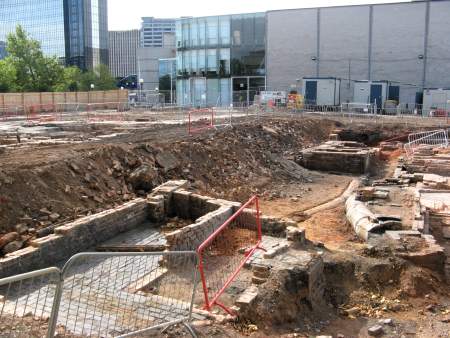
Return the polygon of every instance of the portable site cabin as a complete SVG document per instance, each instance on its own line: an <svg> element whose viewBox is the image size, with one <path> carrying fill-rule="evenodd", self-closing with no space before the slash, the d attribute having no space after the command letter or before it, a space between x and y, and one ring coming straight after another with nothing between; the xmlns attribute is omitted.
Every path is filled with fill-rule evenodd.
<svg viewBox="0 0 450 338"><path fill-rule="evenodd" d="M311 77L304 77L303 80L302 90L302 94L304 98L304 103L308 104L326 106L340 106L340 89L341 79L332 77L321 77L317 78Z"/></svg>
<svg viewBox="0 0 450 338"><path fill-rule="evenodd" d="M400 88L398 85L394 85L388 81L369 81L365 80L363 81L354 81L354 87L353 102L362 103L367 103L376 104L377 108L383 108L385 104L386 100L391 100L399 102L400 92Z"/></svg>
<svg viewBox="0 0 450 338"><path fill-rule="evenodd" d="M443 111L450 112L450 88L443 88L441 89L435 88L424 89L423 96L423 115L429 115L432 110L439 110Z"/></svg>

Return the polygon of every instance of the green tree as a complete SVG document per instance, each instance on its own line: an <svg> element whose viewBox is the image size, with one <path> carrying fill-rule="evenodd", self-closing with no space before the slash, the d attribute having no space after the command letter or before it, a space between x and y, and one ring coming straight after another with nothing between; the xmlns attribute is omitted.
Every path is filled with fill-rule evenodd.
<svg viewBox="0 0 450 338"><path fill-rule="evenodd" d="M9 92L14 91L16 87L15 82L16 84L16 73L15 69L7 57L6 59L2 60L0 60L0 92Z"/></svg>
<svg viewBox="0 0 450 338"><path fill-rule="evenodd" d="M16 71L16 86L18 90L25 91L51 91L56 84L61 81L62 76L64 72L63 68L59 63L56 57L45 57L42 52L40 44L37 40L31 39L22 27L18 25L15 32L8 34L7 39L8 62L10 62Z"/></svg>
<svg viewBox="0 0 450 338"><path fill-rule="evenodd" d="M94 68L94 70L87 71L82 74L81 81L81 90L87 91L91 89L91 84L93 84L95 90L110 90L116 88L116 80L112 76L109 69L106 65L100 64Z"/></svg>
<svg viewBox="0 0 450 338"><path fill-rule="evenodd" d="M81 83L83 74L79 68L74 66L70 67L63 68L63 73L61 78L59 82L52 88L56 91L64 92L67 91L77 91L81 90L82 85Z"/></svg>

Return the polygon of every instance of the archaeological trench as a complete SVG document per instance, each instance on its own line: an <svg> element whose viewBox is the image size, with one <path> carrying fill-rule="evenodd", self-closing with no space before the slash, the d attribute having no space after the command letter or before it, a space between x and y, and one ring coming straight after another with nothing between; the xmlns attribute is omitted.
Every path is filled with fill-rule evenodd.
<svg viewBox="0 0 450 338"><path fill-rule="evenodd" d="M188 165L171 146L152 149L142 143L121 160L113 159L110 166L101 169L112 180L124 180L122 167L134 161L133 152L141 163L133 164L127 174L137 180L122 187L121 198L112 203L105 195L95 197L85 192L82 199L104 206L101 210L94 208L86 214L76 213L65 221L51 223L52 218L62 220L61 212L40 208L46 227L38 227L35 215L22 216L17 226L4 227L0 241L0 279L48 267L62 267L73 255L83 252L157 252L196 251L203 242L237 212L251 195L260 195L262 242L221 296L221 302L234 313L232 317L217 306L210 312L205 310L200 279L196 280L192 326L199 336L361 337L372 336L401 337L448 337L449 328L450 238L450 151L444 147L422 146L407 156L403 151L403 141L379 142L384 138L376 128L368 133L374 140L358 140L358 127L351 131L331 122L324 137L301 142L303 146L281 135L293 126L269 120L257 128L257 135L251 136L264 140L255 151L242 128L256 128L248 125L198 136L188 147L190 140L177 141L180 148L191 152ZM119 336L131 328L129 321L117 316L117 310L138 313L135 298L140 294L148 302L155 297L162 299L180 299L172 291L162 292L163 280L176 273L177 259L154 257L151 273L130 259L131 271L110 268L107 280L104 273L107 260L94 260L76 266L77 272L70 276L71 288L62 292L58 327L61 335L102 337ZM1 337L13 336L18 327L5 323L11 314L34 317L45 322L51 315L53 298L45 297L54 286L54 281L43 280L14 293L13 301L2 296ZM254 181L258 170L267 170L276 184L311 187L291 194L278 190L263 189L242 181L243 189L227 194L242 175ZM124 275L128 278L114 297L126 297L116 311L102 309L81 291L88 284L97 284L95 291L107 295ZM299 212L271 217L271 206L282 200L289 204L303 204L328 177L341 181L333 193L327 185L320 187L321 199ZM76 127L71 131L65 136L59 135L41 147L58 147L55 143L66 143L75 148L84 142L101 143L121 136L123 129L110 135L97 135L74 139ZM319 221L338 210L339 226L347 237L339 243L332 239L322 240L311 227L327 227ZM205 184L194 178L196 162L205 178L214 171L207 159L214 155L215 147L221 147L222 190L214 186L215 177ZM85 185L102 184L102 173L88 175L94 168L88 155L83 162L71 162L68 166L72 177L81 176ZM27 152L39 146L39 136L30 136L28 140L15 145L13 134L4 138L0 157L12 156L23 147ZM217 268L229 257L244 259L249 242L229 236ZM176 336L188 334L182 327L172 327L163 333L156 331L143 336ZM255 222L255 213L245 208L240 215L242 225ZM8 173L3 166L1 191L3 195L15 183L7 182ZM212 152L201 157L196 147L209 146ZM185 276L178 288L188 288L192 280ZM156 154L152 162L142 163L146 153ZM80 312L88 323L81 327L77 322ZM64 189L71 194L79 193L66 182ZM119 190L110 182L106 190ZM105 322L102 318L107 312L111 317ZM234 166L237 157L246 159ZM191 262L190 272L199 268ZM259 165L247 167L252 160ZM130 145L137 140L125 139ZM190 302L187 293L184 305ZM103 186L93 191L102 192ZM2 286L0 294L7 292Z"/></svg>

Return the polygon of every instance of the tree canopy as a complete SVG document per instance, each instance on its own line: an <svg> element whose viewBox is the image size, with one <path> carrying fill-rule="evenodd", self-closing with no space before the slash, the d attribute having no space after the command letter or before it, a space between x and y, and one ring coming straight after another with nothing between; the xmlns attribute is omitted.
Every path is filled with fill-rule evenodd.
<svg viewBox="0 0 450 338"><path fill-rule="evenodd" d="M7 57L0 61L0 92L12 92L16 91L23 92L69 91L89 91L93 83L95 90L107 90L116 88L115 80L111 75L107 66L103 65L99 65L92 70L82 71L78 68L73 66L69 67L65 67L57 57L50 57L43 54L40 43L30 37L19 24L14 32L7 35Z"/></svg>

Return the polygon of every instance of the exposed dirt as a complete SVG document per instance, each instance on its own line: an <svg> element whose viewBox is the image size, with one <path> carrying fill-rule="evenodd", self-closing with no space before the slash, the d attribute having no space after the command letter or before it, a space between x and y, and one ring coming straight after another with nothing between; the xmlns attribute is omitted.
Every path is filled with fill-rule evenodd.
<svg viewBox="0 0 450 338"><path fill-rule="evenodd" d="M294 164L295 155L301 150L324 141L335 128L345 126L332 121L313 118L298 119L270 119L256 123L245 123L226 129L202 133L194 137L187 137L184 126L161 126L132 130L103 126L87 131L83 137L75 138L79 143L27 145L8 148L0 153L0 234L16 231L14 237L22 247L27 245L30 239L51 233L55 226L82 216L118 205L137 196L143 196L156 185L172 178L188 180L194 190L216 197L242 201L254 194L262 195L261 208L265 214L295 219L300 227L305 228L307 239L323 243L326 284L324 305L320 313L310 314L312 305L292 300L288 294L276 293L281 287L279 277L269 281L265 310L272 310L276 313L268 319L262 311L258 323L238 321L226 324L196 323L200 337L306 337L322 334L342 334L346 337L367 337L367 328L384 318L394 318L393 324L383 324L386 337L448 337L450 302L448 296L448 287L440 276L426 269L418 268L394 255L394 249L373 253L355 235L346 221L343 206L319 212L307 219L303 211L336 198L344 191L353 177L309 171ZM369 137L374 131L380 134L369 142L406 135L408 127L380 126L364 127L355 124L350 127L361 137ZM381 177L392 174L394 160L401 153L395 152L383 154L387 165L380 169L377 176ZM182 328L174 328L159 336L174 337L186 335ZM270 303L276 299L290 306L270 309ZM185 220L174 219L170 226L175 229L186 224ZM420 249L421 243L405 243L409 249ZM116 131L117 135L103 139L97 137ZM233 296L225 295L227 306ZM243 291L235 284L236 292ZM403 199L401 205L411 202ZM286 318L292 322L285 326Z"/></svg>
<svg viewBox="0 0 450 338"><path fill-rule="evenodd" d="M294 182L314 182L320 180L320 175L302 168L292 161L293 155L301 149L324 140L335 125L332 121L304 119L300 121L267 120L262 124L247 124L203 134L187 139L186 134L176 128L156 128L150 132L136 131L135 135L120 135L107 142L89 142L74 144L30 146L18 149L8 149L0 155L0 233L19 231L21 246L26 246L31 238L48 235L58 225L81 216L113 207L138 195L144 195L154 186L172 178L189 180L195 190L217 197L243 201L253 194L267 192L283 183Z"/></svg>

